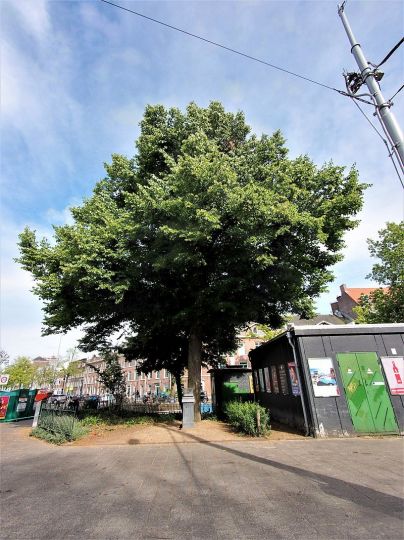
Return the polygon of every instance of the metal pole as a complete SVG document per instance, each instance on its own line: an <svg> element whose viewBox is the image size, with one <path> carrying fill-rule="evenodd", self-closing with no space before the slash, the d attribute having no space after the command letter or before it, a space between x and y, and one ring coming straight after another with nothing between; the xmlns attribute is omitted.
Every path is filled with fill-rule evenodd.
<svg viewBox="0 0 404 540"><path fill-rule="evenodd" d="M365 57L360 45L355 38L344 11L344 6L345 2L340 6L338 6L338 13L341 19L351 45L351 51L358 65L363 82L366 84L378 110L378 116L383 128L387 134L395 154L404 171L404 143L403 134L398 123L390 109L392 104L384 99L379 85L374 75L374 72Z"/></svg>

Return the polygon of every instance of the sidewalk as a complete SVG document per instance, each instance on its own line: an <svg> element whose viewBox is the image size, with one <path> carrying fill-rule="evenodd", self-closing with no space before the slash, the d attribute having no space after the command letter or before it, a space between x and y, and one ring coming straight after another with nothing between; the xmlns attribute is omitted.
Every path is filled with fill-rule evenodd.
<svg viewBox="0 0 404 540"><path fill-rule="evenodd" d="M403 441L397 438L318 440L309 439L269 441L243 438L222 442L206 441L202 444L150 444L98 445L93 447L67 446L56 447L26 436L28 427L0 424L0 437L2 444L1 476L2 538L12 540L149 540L154 539L189 540L306 540L376 539L401 540L403 536ZM189 430L188 437L195 437Z"/></svg>

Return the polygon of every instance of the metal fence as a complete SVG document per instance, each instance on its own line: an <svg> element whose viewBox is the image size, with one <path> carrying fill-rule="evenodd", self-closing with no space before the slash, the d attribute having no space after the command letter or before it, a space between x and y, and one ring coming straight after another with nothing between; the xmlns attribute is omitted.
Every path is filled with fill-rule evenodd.
<svg viewBox="0 0 404 540"><path fill-rule="evenodd" d="M143 414L169 414L182 413L181 408L179 403L142 403L130 402L123 405L124 410L136 413Z"/></svg>
<svg viewBox="0 0 404 540"><path fill-rule="evenodd" d="M74 428L77 417L76 411L63 406L46 403L42 405L38 421L38 427L54 434L63 436L69 440L73 439Z"/></svg>

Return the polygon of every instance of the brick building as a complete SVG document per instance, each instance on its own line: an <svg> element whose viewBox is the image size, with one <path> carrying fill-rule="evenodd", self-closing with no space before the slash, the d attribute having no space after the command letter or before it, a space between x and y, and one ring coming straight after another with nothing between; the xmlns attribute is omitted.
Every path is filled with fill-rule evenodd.
<svg viewBox="0 0 404 540"><path fill-rule="evenodd" d="M376 288L372 287L352 288L342 284L340 287L341 294L337 297L337 301L332 303L331 304L332 313L336 316L350 322L355 320L357 316L352 309L358 305L361 295L368 295L372 292L380 288L385 292L389 289L378 287Z"/></svg>
<svg viewBox="0 0 404 540"><path fill-rule="evenodd" d="M168 370L153 371L150 373L137 373L137 361L127 362L123 356L119 356L119 362L122 368L125 380L126 390L126 394L129 399L142 399L144 395L159 395L163 393L168 394L176 391L174 378ZM98 379L98 375L91 367L92 364L101 370L105 369L105 363L102 358L94 356L92 359L87 360L83 376L82 395L104 395L106 391Z"/></svg>
<svg viewBox="0 0 404 540"><path fill-rule="evenodd" d="M225 356L225 362L227 366L236 366L250 368L251 366L248 354L252 350L263 343L266 340L264 332L259 329L258 325L251 323L238 334L239 344L237 350L232 353Z"/></svg>

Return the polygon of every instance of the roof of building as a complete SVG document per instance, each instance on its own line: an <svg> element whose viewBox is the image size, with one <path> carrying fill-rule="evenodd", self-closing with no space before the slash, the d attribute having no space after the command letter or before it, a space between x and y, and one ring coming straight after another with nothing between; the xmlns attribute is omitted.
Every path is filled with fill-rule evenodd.
<svg viewBox="0 0 404 540"><path fill-rule="evenodd" d="M320 325L341 325L346 324L344 320L334 315L329 314L325 315L320 314L310 319L302 319L297 316L292 318L290 322L294 324L294 326Z"/></svg>
<svg viewBox="0 0 404 540"><path fill-rule="evenodd" d="M312 326L312 325L296 327L291 329L294 334L298 336L309 335L332 335L355 334L385 334L392 333L390 334L404 333L404 323L394 323L372 324L353 324L337 325L328 325L324 326L320 325Z"/></svg>
<svg viewBox="0 0 404 540"><path fill-rule="evenodd" d="M381 289L385 291L387 291L388 287L365 287L357 288L345 287L345 291L354 301L358 303L361 295L368 295L376 290Z"/></svg>
<svg viewBox="0 0 404 540"><path fill-rule="evenodd" d="M335 325L321 325L295 326L291 324L288 330L270 340L249 352L250 359L255 357L256 355L260 355L262 351L271 346L274 342L284 338L289 334L298 337L302 336L339 335L363 335L386 334L404 334L404 323L363 324L353 324Z"/></svg>

